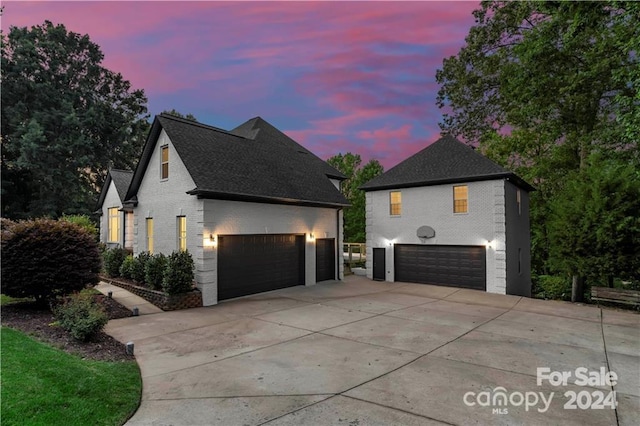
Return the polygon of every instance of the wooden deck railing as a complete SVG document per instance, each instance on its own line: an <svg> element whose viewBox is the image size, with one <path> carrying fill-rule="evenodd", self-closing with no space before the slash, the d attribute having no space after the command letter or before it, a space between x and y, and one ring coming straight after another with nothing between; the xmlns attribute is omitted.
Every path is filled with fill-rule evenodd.
<svg viewBox="0 0 640 426"><path fill-rule="evenodd" d="M363 243L343 243L343 258L345 263L351 265L355 263L366 262L366 245Z"/></svg>

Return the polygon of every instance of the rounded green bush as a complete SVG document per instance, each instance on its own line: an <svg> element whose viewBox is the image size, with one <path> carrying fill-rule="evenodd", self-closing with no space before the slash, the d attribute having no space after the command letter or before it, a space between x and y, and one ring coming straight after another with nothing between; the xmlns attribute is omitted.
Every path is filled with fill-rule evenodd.
<svg viewBox="0 0 640 426"><path fill-rule="evenodd" d="M134 258L134 263L131 272L131 278L137 282L141 283L145 282L145 269L147 262L152 255L148 252L140 252L137 257Z"/></svg>
<svg viewBox="0 0 640 426"><path fill-rule="evenodd" d="M104 267L106 274L111 277L116 277L120 276L120 268L125 259L128 255L128 253L125 249L119 248L112 249L108 249L103 253Z"/></svg>
<svg viewBox="0 0 640 426"><path fill-rule="evenodd" d="M46 219L37 219L13 223L3 222L2 237L2 260L1 269L2 293L12 297L32 297L42 301L81 290L86 286L97 284L101 265L101 260L97 244L93 236L80 226L71 222Z"/></svg>
<svg viewBox="0 0 640 426"><path fill-rule="evenodd" d="M90 295L75 294L64 301L61 305L57 306L54 310L55 315L61 327L68 331L76 340L86 341L102 330L108 321L108 317L104 309L94 301Z"/></svg>
<svg viewBox="0 0 640 426"><path fill-rule="evenodd" d="M124 260L119 268L120 276L126 279L132 279L132 276L135 265L135 260L133 256L132 255L128 255Z"/></svg>
<svg viewBox="0 0 640 426"><path fill-rule="evenodd" d="M571 300L571 295L572 287L570 278L560 276L540 275L533 278L535 289L536 297L547 299Z"/></svg>
<svg viewBox="0 0 640 426"><path fill-rule="evenodd" d="M194 263L192 257L188 251L175 251L168 258L168 262L164 274L162 284L162 289L168 294L178 294L188 292L193 289L194 269Z"/></svg>
<svg viewBox="0 0 640 426"><path fill-rule="evenodd" d="M159 253L152 256L150 256L146 263L145 268L145 283L151 288L155 290L162 290L162 284L165 268L167 264L167 257L160 253Z"/></svg>

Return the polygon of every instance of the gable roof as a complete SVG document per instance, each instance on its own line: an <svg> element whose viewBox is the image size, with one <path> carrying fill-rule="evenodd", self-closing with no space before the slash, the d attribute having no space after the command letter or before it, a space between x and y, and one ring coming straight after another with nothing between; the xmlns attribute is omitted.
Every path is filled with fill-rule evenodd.
<svg viewBox="0 0 640 426"><path fill-rule="evenodd" d="M366 191L454 183L498 179L505 179L528 191L535 190L532 186L513 173L507 170L450 135L446 135L414 155L363 185L360 188Z"/></svg>
<svg viewBox="0 0 640 426"><path fill-rule="evenodd" d="M127 192L133 176L133 172L131 171L115 169L109 169L105 182L101 190L97 206L99 210L102 206L111 182L113 181L120 200L123 205L126 198Z"/></svg>
<svg viewBox="0 0 640 426"><path fill-rule="evenodd" d="M161 131L165 131L196 186L186 192L202 198L211 198L261 202L337 207L348 206L348 202L328 178L344 180L342 174L258 116L229 132L215 127L169 115L163 114L155 118L141 158L126 196L127 202L135 203L138 190Z"/></svg>

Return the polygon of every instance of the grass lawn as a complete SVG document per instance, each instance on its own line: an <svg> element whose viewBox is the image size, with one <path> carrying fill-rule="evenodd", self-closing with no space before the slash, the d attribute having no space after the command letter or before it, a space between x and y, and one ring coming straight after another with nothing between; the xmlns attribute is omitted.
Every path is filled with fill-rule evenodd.
<svg viewBox="0 0 640 426"><path fill-rule="evenodd" d="M17 331L3 327L0 330L2 340L1 349L2 368L1 377L1 397L2 425L50 425L54 424L75 425L121 425L138 406L141 390L141 381L138 365L134 362L109 362L84 360L37 341Z"/></svg>

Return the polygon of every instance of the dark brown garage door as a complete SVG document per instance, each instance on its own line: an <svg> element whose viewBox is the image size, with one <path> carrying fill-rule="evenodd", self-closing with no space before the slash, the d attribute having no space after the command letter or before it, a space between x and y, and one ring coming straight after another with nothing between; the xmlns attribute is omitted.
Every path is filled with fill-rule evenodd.
<svg viewBox="0 0 640 426"><path fill-rule="evenodd" d="M222 300L257 293L304 284L304 236L294 235L228 235L219 237L218 248L218 300Z"/></svg>
<svg viewBox="0 0 640 426"><path fill-rule="evenodd" d="M394 249L395 281L399 281L486 290L486 260L485 247L481 246L406 245L395 244Z"/></svg>
<svg viewBox="0 0 640 426"><path fill-rule="evenodd" d="M316 239L316 282L335 279L335 269L336 265L335 256L335 239Z"/></svg>

